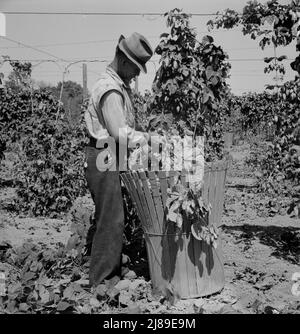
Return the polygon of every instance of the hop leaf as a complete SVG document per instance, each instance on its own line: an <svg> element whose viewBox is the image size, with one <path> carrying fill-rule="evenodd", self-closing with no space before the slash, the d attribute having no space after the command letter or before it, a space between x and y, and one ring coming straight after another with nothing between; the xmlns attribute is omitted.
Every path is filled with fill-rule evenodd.
<svg viewBox="0 0 300 334"><path fill-rule="evenodd" d="M183 220L182 216L179 212L176 218L176 226L180 229L182 228Z"/></svg>

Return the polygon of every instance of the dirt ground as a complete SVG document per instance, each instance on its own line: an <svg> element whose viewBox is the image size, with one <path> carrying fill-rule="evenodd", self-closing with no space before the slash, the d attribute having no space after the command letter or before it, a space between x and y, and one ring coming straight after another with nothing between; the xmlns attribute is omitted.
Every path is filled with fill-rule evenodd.
<svg viewBox="0 0 300 334"><path fill-rule="evenodd" d="M287 216L286 211L285 198L277 199L268 198L263 194L255 193L255 185L259 180L251 169L245 166L245 159L249 153L249 145L241 144L232 147L233 163L227 176L224 212L221 225L222 233L221 237L224 256L224 265L226 281L225 287L221 292L209 297L179 301L167 309L160 306L155 308L148 307L152 313L194 313L198 311L202 313L300 313L300 297L294 296L291 291L293 283L291 279L293 273L300 272L300 222L298 218ZM16 216L4 210L1 205L14 196L13 188L5 187L0 189L0 244L6 241L15 247L29 240L34 243L54 247L59 242L66 243L70 236L70 220L65 219L32 218ZM144 279L137 276L133 281ZM141 299L141 304L146 302Z"/></svg>

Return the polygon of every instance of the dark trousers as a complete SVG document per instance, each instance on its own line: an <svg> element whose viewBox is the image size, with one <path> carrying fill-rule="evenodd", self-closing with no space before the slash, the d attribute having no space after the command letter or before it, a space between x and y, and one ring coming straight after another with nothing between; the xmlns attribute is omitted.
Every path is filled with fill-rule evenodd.
<svg viewBox="0 0 300 334"><path fill-rule="evenodd" d="M95 206L95 210L94 223L89 230L87 238L87 244L92 242L89 277L90 284L95 286L101 283L104 279L108 279L116 275L120 275L121 267L122 244L123 240L124 222L124 215L119 172L117 171L109 171L101 172L97 169L96 164L97 154L103 150L91 146L87 146L86 151L87 167L85 173L86 178Z"/></svg>

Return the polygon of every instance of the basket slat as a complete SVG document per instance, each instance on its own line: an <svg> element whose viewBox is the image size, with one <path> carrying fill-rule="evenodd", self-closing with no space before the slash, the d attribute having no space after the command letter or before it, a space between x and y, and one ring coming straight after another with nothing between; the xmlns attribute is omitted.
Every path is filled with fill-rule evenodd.
<svg viewBox="0 0 300 334"><path fill-rule="evenodd" d="M211 294L221 290L225 282L223 265L221 241L219 237L217 250L203 241L196 240L192 235L190 229L190 223L184 219L183 226L183 233L178 235L174 224L166 222L165 211L168 194L168 189L174 185L175 177L179 176L187 188L188 184L184 179L186 173L175 171L161 171L155 172L132 172L128 172L126 184L136 201L140 201L140 205L136 205L139 214L144 228L151 278L154 287L164 292L168 289L175 290L184 298L194 298ZM224 162L205 164L204 181L202 192L204 203L211 204L211 212L209 218L209 224L219 225L222 214L226 171L229 163ZM129 182L130 178L134 179L134 182ZM147 228L150 223L151 228Z"/></svg>
<svg viewBox="0 0 300 334"><path fill-rule="evenodd" d="M183 295L187 295L188 293L188 280L187 275L188 275L187 271L186 260L186 254L185 250L186 246L186 237L184 234L181 239L178 243L179 243L179 249L182 251L177 251L177 258L175 270L176 275L174 277L174 281L178 282L178 286L177 291L181 291L182 296Z"/></svg>
<svg viewBox="0 0 300 334"><path fill-rule="evenodd" d="M180 176L181 178L181 182L184 187L188 187L189 185L189 183L187 179L187 173L186 171L182 171Z"/></svg>
<svg viewBox="0 0 300 334"><path fill-rule="evenodd" d="M142 210L145 217L146 222L146 226L145 227L147 231L152 229L152 222L151 215L149 211L147 202L143 189L141 185L140 179L137 173L133 173L133 177L139 198L141 203L141 210Z"/></svg>
<svg viewBox="0 0 300 334"><path fill-rule="evenodd" d="M217 212L215 225L218 226L220 225L223 209L223 198L224 194L223 191L224 185L225 175L226 174L221 171L219 171L216 176L216 181L218 186L218 190L216 196L216 208Z"/></svg>
<svg viewBox="0 0 300 334"><path fill-rule="evenodd" d="M141 206L141 204L139 200L135 186L133 183L133 178L126 174L127 173L123 173L122 172L121 177L131 196L137 210L137 212L141 220L142 220L147 226L148 222L145 216L144 217L144 212Z"/></svg>
<svg viewBox="0 0 300 334"><path fill-rule="evenodd" d="M214 177L210 177L210 182L208 186L209 188L209 194L208 201L211 205L211 209L209 217L209 224L211 224L216 221L215 220L217 207L216 209L216 194L217 190L216 177L217 172L214 168L213 171L213 173Z"/></svg>
<svg viewBox="0 0 300 334"><path fill-rule="evenodd" d="M157 217L154 203L151 192L150 191L148 183L148 179L145 173L146 172L140 172L139 175L143 185L143 188L147 202L149 211L151 217L152 223L152 231L150 232L156 233L160 233L160 226Z"/></svg>
<svg viewBox="0 0 300 334"><path fill-rule="evenodd" d="M186 275L186 281L183 283L187 282L187 288L188 288L185 294L185 295L190 296L197 295L197 289L198 289L196 277L196 267L193 265L189 265L194 262L199 254L195 253L194 250L193 243L190 242L191 238L190 227L188 226L187 225L188 233L185 237L184 243L185 251L184 250L185 257L186 271L185 269Z"/></svg>
<svg viewBox="0 0 300 334"><path fill-rule="evenodd" d="M203 192L202 194L204 203L207 205L209 204L208 199L209 192L209 188L208 186L210 182L211 171L212 170L208 169L206 171L205 169L204 176Z"/></svg>
<svg viewBox="0 0 300 334"><path fill-rule="evenodd" d="M163 204L163 208L165 208L166 204L167 196L167 192L168 186L166 173L162 171L160 171L159 170L158 175L160 182L160 187L161 193Z"/></svg>
<svg viewBox="0 0 300 334"><path fill-rule="evenodd" d="M164 221L165 226L163 227L162 231L164 231L165 235L162 240L163 252L163 264L162 264L164 268L163 272L163 276L170 282L174 276L175 258L177 246L175 245L173 240L175 232L175 228L174 224L166 224L166 221ZM166 212L166 203L168 195L168 172L162 171L158 171L158 174L160 182L161 196L162 196L164 215ZM174 289L177 289L177 287L173 286Z"/></svg>
<svg viewBox="0 0 300 334"><path fill-rule="evenodd" d="M172 188L174 184L175 180L174 177L178 175L179 173L180 172L173 171L169 171L168 173L167 171L168 179L169 188Z"/></svg>
<svg viewBox="0 0 300 334"><path fill-rule="evenodd" d="M194 264L195 270L194 268L195 274L195 288L196 292L195 295L200 292L203 286L201 281L202 279L202 275L201 268L203 268L199 265L197 264L201 263L201 256L202 258L204 253L203 250L203 242L199 241L200 242L194 242L194 239L192 243L193 247L193 252Z"/></svg>
<svg viewBox="0 0 300 334"><path fill-rule="evenodd" d="M161 195L160 194L160 190L155 172L148 171L148 176L150 181L152 192L152 194L155 206L157 218L158 221L160 226L160 230L162 230L164 229L163 225L164 219L164 209L162 203Z"/></svg>
<svg viewBox="0 0 300 334"><path fill-rule="evenodd" d="M136 201L138 202L137 206L139 207L139 211L142 211L142 214L143 218L141 218L147 221L148 225L150 225L152 224L148 222L146 214L145 215L146 210L143 208L141 195L140 194L138 190L138 184L139 184L136 179L136 172L133 172L131 178L128 178L129 181L131 185L132 189L134 189L136 196Z"/></svg>

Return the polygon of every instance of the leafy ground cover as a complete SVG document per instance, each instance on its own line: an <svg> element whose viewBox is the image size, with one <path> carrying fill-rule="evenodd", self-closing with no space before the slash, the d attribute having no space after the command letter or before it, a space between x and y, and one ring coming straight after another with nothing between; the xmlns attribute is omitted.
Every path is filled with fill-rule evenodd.
<svg viewBox="0 0 300 334"><path fill-rule="evenodd" d="M272 93L249 94L238 97L230 94L226 81L230 67L226 55L209 35L198 41L194 30L189 26L189 16L178 9L166 13L168 33L162 34L156 53L161 56L160 66L155 78L151 93L144 97L136 96L137 119L144 129L166 134L204 135L207 162L224 156L224 131L232 131L238 128L240 139L231 151L233 163L228 174L224 212L219 239L223 242L225 262L226 286L222 292L206 298L182 301L172 294L162 297L152 291L142 230L125 189L123 194L127 211L125 225L123 267L121 279L116 277L93 290L87 283L89 258L82 252L93 206L86 190L83 174L85 131L81 117L72 125L68 120L68 106L55 98L50 91L31 86L31 64L9 61L13 69L12 76L1 91L0 126L1 189L0 202L0 269L5 275L6 290L0 300L0 313L249 313L299 313L299 298L291 290L295 285L291 278L299 269L300 173L299 75L291 82L267 87ZM276 46L285 46L296 40L298 34L299 0L293 0L289 6L282 6L273 0L264 5L252 1L245 7L241 16L229 9L216 21L208 23L212 27L231 28L236 25L242 25L244 34L254 39L262 37L259 44L262 48L271 43L274 47L274 57L265 58L265 73L276 71L276 77L284 72L285 55L277 57ZM299 56L290 65L299 74ZM267 22L271 31L263 29ZM299 51L298 37L295 51Z"/></svg>
<svg viewBox="0 0 300 334"><path fill-rule="evenodd" d="M245 161L250 152L250 144L241 142L231 150L233 162L227 178L225 205L221 228L221 237L225 261L226 286L221 292L204 298L181 300L171 295L164 297L157 294L152 289L146 255L141 241L124 248L123 263L123 277L110 280L93 289L88 284L88 258L81 255L80 248L85 229L89 222L89 215L92 209L91 199L87 196L78 199L71 211L64 219L32 218L19 216L6 211L3 205L14 196L13 188L1 187L0 254L0 271L5 272L7 295L0 297L0 313L142 313L194 313L300 313L300 299L292 294L292 275L299 271L300 249L300 233L299 218L285 213L289 203L283 196L279 198L269 197L258 191L259 176Z"/></svg>

